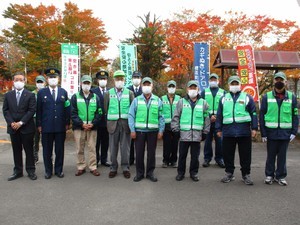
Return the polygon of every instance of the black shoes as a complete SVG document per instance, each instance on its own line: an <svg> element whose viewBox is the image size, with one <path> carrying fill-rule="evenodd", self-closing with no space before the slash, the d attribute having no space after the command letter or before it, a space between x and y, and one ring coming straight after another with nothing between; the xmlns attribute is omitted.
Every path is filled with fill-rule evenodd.
<svg viewBox="0 0 300 225"><path fill-rule="evenodd" d="M204 167L209 167L210 165L210 161L205 160L202 165Z"/></svg>
<svg viewBox="0 0 300 225"><path fill-rule="evenodd" d="M55 175L59 178L63 178L64 177L64 173L62 172L58 173L55 173Z"/></svg>
<svg viewBox="0 0 300 225"><path fill-rule="evenodd" d="M52 174L45 174L45 179L50 179L52 176Z"/></svg>
<svg viewBox="0 0 300 225"><path fill-rule="evenodd" d="M134 182L138 182L142 180L144 177L145 176L135 176L133 180Z"/></svg>
<svg viewBox="0 0 300 225"><path fill-rule="evenodd" d="M223 160L219 160L221 161L217 161L216 164L221 168L225 168L225 165Z"/></svg>
<svg viewBox="0 0 300 225"><path fill-rule="evenodd" d="M151 175L147 175L146 178L153 182L157 182L158 180L153 174Z"/></svg>
<svg viewBox="0 0 300 225"><path fill-rule="evenodd" d="M15 174L15 173L9 177L8 180L9 181L11 181L17 179L24 176L23 175L22 173L18 174Z"/></svg>
<svg viewBox="0 0 300 225"><path fill-rule="evenodd" d="M178 174L176 177L177 182L178 181L182 181L184 179L184 175L182 175Z"/></svg>
<svg viewBox="0 0 300 225"><path fill-rule="evenodd" d="M37 178L37 175L34 173L29 173L28 175L29 179L34 180L38 179Z"/></svg>
<svg viewBox="0 0 300 225"><path fill-rule="evenodd" d="M199 181L199 177L196 175L191 175L190 177L194 182L198 182Z"/></svg>
<svg viewBox="0 0 300 225"><path fill-rule="evenodd" d="M106 167L110 167L110 164L107 162L105 162L103 163L100 164Z"/></svg>

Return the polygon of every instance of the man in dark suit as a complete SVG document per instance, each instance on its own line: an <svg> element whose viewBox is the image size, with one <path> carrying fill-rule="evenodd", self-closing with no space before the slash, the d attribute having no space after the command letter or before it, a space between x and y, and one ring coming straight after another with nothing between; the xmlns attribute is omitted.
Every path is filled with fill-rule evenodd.
<svg viewBox="0 0 300 225"><path fill-rule="evenodd" d="M142 90L141 85L140 86L142 74L138 71L134 71L132 75L132 85L127 88L132 91L133 91L135 97L136 97L142 94ZM134 139L131 139L130 156L130 165L133 165L134 163L135 158L134 143Z"/></svg>
<svg viewBox="0 0 300 225"><path fill-rule="evenodd" d="M14 166L14 170L13 174L8 178L8 182L14 180L23 176L23 168L22 149L24 149L26 156L26 166L25 166L28 176L32 180L36 180L35 168L33 152L33 140L35 132L35 126L33 118L36 108L36 104L35 95L28 90L24 89L25 81L25 76L21 73L17 73L13 78L14 86L14 90L9 92L5 94L4 98L3 109L3 114L5 119L7 123L7 131L10 135L13 150Z"/></svg>
<svg viewBox="0 0 300 225"><path fill-rule="evenodd" d="M98 126L97 131L96 151L97 161L97 166L101 161L101 164L107 167L111 166L110 165L107 160L108 156L109 139L109 135L107 129L107 123L106 116L104 113L101 115L101 119ZM91 91L97 95L100 99L101 107L103 112L104 108L104 95L108 90L107 86L108 72L104 70L100 70L100 71L96 73L96 78L98 82L99 86L100 87L93 88ZM101 155L99 151L101 145Z"/></svg>
<svg viewBox="0 0 300 225"><path fill-rule="evenodd" d="M54 68L50 68L45 71L47 78L48 87L40 90L37 96L37 107L36 120L37 126L42 135L43 156L45 169L45 178L50 179L52 175L53 171L52 155L53 149L53 144L55 141L55 162L54 171L56 176L60 178L64 177L63 169L64 157L64 144L66 136L66 130L68 130L70 123L70 103L68 99L68 95L66 90L62 88L58 87L59 76L60 74L59 70Z"/></svg>

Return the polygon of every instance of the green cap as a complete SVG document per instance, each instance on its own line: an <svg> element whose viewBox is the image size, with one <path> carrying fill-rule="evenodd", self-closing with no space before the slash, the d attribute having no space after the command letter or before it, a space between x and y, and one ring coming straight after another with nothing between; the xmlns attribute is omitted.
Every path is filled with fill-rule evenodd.
<svg viewBox="0 0 300 225"><path fill-rule="evenodd" d="M45 76L39 75L35 78L36 83L37 81L41 81L45 83L46 81L47 80L43 77Z"/></svg>
<svg viewBox="0 0 300 225"><path fill-rule="evenodd" d="M187 84L187 87L189 87L193 85L194 85L198 87L199 87L199 85L198 81L194 80L190 80Z"/></svg>
<svg viewBox="0 0 300 225"><path fill-rule="evenodd" d="M219 76L215 73L213 73L209 75L209 79L214 78L219 79Z"/></svg>
<svg viewBox="0 0 300 225"><path fill-rule="evenodd" d="M115 71L113 76L114 78L117 77L125 77L126 76L124 72L125 71L120 70L116 70L118 71Z"/></svg>
<svg viewBox="0 0 300 225"><path fill-rule="evenodd" d="M141 83L144 84L142 83L148 82L152 84L153 82L153 80L149 77L145 77L143 78Z"/></svg>
<svg viewBox="0 0 300 225"><path fill-rule="evenodd" d="M233 75L234 76L230 76L228 80L228 84L230 84L234 81L239 82L237 83L241 84L241 80L240 80L239 76Z"/></svg>
<svg viewBox="0 0 300 225"><path fill-rule="evenodd" d="M171 86L169 85L174 85L176 88L176 82L173 80L171 80L167 82L167 87Z"/></svg>
<svg viewBox="0 0 300 225"><path fill-rule="evenodd" d="M92 79L91 76L87 75L83 75L81 78L81 83L88 81L88 82L92 83Z"/></svg>
<svg viewBox="0 0 300 225"><path fill-rule="evenodd" d="M283 79L284 80L286 80L286 76L285 73L281 72L278 72L274 74L274 79L275 79L279 77Z"/></svg>

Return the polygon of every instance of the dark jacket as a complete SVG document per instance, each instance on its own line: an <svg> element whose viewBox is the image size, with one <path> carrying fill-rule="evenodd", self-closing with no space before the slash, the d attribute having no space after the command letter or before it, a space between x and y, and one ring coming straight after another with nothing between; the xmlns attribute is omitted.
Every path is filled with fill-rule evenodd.
<svg viewBox="0 0 300 225"><path fill-rule="evenodd" d="M78 112L77 102L77 98L76 94L74 94L71 99L71 110L72 128L73 130L78 129L83 129L82 127L83 123L82 119L79 117ZM79 93L84 99L87 106L87 108L90 101L94 96L95 95L97 100L97 108L94 117L92 121L93 126L92 130L96 130L99 125L102 113L101 113L101 116L99 113L99 108L101 109L101 106L99 97L97 95L91 92L87 98L85 98L83 93L82 90ZM101 112L102 112L102 110L100 110Z"/></svg>
<svg viewBox="0 0 300 225"><path fill-rule="evenodd" d="M37 127L42 127L42 133L53 133L66 132L66 125L70 125L70 105L67 92L65 89L58 87L58 91L56 100L54 101L50 92L49 87L41 89L38 93L37 98L37 108L36 119Z"/></svg>
<svg viewBox="0 0 300 225"><path fill-rule="evenodd" d="M34 133L36 129L35 128L33 117L35 113L36 109L36 100L35 95L31 92L25 89L24 89L20 98L19 105L17 106L16 94L15 90L7 92L4 96L3 110L3 114L7 124L7 133L12 134L16 133L16 131L10 127L12 122L17 122L22 121L23 125L17 130L23 134L25 134Z"/></svg>
<svg viewBox="0 0 300 225"><path fill-rule="evenodd" d="M132 85L127 88L130 90L134 93L134 97L136 97L142 94L142 88L143 87L139 86L138 92L135 92L135 90L134 85Z"/></svg>
<svg viewBox="0 0 300 225"><path fill-rule="evenodd" d="M100 102L100 105L102 110L102 114L99 122L98 127L107 127L107 123L106 116L104 112L104 97L101 92L99 87L98 87L91 89L91 92L95 93L99 98ZM106 87L106 92L109 91L108 87L107 89Z"/></svg>
<svg viewBox="0 0 300 225"><path fill-rule="evenodd" d="M255 103L252 96L251 96L247 94L247 96L249 100L246 106L246 111L248 111L251 117L251 122L238 123L234 122L230 124L223 124L223 101L224 95L220 100L219 105L217 113L217 119L215 125L216 132L218 132L222 131L222 135L225 137L240 137L251 136L251 130L258 130L258 121L256 113L256 108ZM241 92L235 93L237 94L230 93L233 99L234 103L235 103L239 96Z"/></svg>
<svg viewBox="0 0 300 225"><path fill-rule="evenodd" d="M290 139L290 135L292 134L296 135L297 133L299 120L298 119L298 115L292 115L292 128L290 129L276 128L268 128L265 126L265 122L264 117L267 112L268 108L267 99L267 95L265 94L262 98L260 112L260 122L261 136L270 139L278 140L278 139L282 140L286 140ZM280 99L276 96L275 92L273 90L273 94L276 99L278 106L279 107L280 107L283 100L288 99L287 92L285 92L285 96L284 99ZM294 114L294 109L297 109L297 100L294 94L293 93L292 100L292 111Z"/></svg>

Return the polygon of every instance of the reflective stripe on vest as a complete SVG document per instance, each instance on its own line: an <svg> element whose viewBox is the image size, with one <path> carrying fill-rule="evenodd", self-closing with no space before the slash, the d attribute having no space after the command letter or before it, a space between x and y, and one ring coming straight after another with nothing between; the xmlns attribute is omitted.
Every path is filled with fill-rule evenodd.
<svg viewBox="0 0 300 225"><path fill-rule="evenodd" d="M224 94L224 90L220 88L219 88L217 93L216 94L214 98L210 89L211 88L206 88L205 91L205 99L207 102L209 106L209 110L207 111L211 114L212 114L216 115L217 113L218 108L220 99Z"/></svg>
<svg viewBox="0 0 300 225"><path fill-rule="evenodd" d="M135 122L135 127L139 129L158 129L159 125L159 119L158 121L159 113L159 105L158 97L152 94L152 98L150 103L149 108L148 108L144 99L143 96L140 96L136 97L138 102L137 107Z"/></svg>
<svg viewBox="0 0 300 225"><path fill-rule="evenodd" d="M280 108L279 109L277 101L274 96L272 91L271 91L267 93L267 112L264 116L265 122L265 126L269 128L279 128L277 127L288 129L288 128L292 128L292 118L293 114L292 109L292 94L291 92L287 92L288 96L288 99L284 99L281 104Z"/></svg>
<svg viewBox="0 0 300 225"><path fill-rule="evenodd" d="M95 113L97 109L97 99L95 94L92 96L94 97L89 100L89 104L87 105L83 97L79 93L76 93L77 105L78 115L79 117L84 123L91 124L94 118Z"/></svg>
<svg viewBox="0 0 300 225"><path fill-rule="evenodd" d="M242 92L241 92L239 97L238 98L234 104L234 102L232 97L230 93L228 93L224 96L223 100L223 123L226 124L230 124L234 122L239 123L249 122L251 121L251 117L249 113L249 112L246 111L247 99L248 98L246 93Z"/></svg>
<svg viewBox="0 0 300 225"><path fill-rule="evenodd" d="M182 106L182 112L180 118L180 130L185 131L190 131L191 129L196 130L203 130L204 120L205 116L204 115L205 113L203 112L204 100L202 99L197 100L197 102L193 109L192 108L189 102L185 99L183 99Z"/></svg>
<svg viewBox="0 0 300 225"><path fill-rule="evenodd" d="M171 103L170 103L167 95L163 95L165 96L162 96L162 113L164 117L165 121L165 123L170 123L172 118L177 104L180 98L180 96L176 95L174 97L172 105Z"/></svg>
<svg viewBox="0 0 300 225"><path fill-rule="evenodd" d="M123 91L122 94L120 101L118 99L117 92L116 94L115 88L113 88L109 90L109 104L107 116L107 120L117 120L121 118L122 119L128 119L128 115L130 104L130 100L129 91L126 87Z"/></svg>

